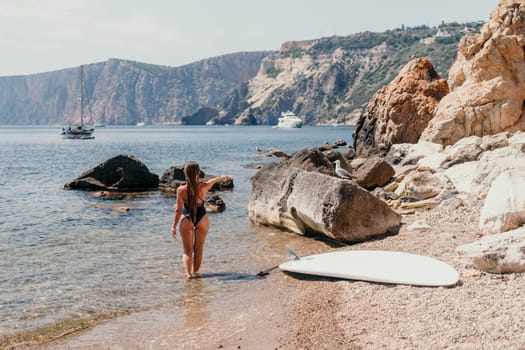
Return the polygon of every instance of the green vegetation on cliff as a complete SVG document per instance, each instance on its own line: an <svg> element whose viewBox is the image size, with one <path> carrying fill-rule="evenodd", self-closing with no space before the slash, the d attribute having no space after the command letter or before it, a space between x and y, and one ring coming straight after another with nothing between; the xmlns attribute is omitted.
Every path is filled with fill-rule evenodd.
<svg viewBox="0 0 525 350"><path fill-rule="evenodd" d="M446 78L449 70L456 57L457 47L461 39L465 34L479 32L483 22L474 22L470 23L444 23L437 27L420 26L416 27L404 27L380 33L365 32L347 36L334 36L306 42L297 42L286 45L276 54L275 58L292 58L299 59L309 55L319 67L323 57L330 56L333 61L334 52L339 52L340 62L337 62L344 74L338 76L347 78L344 82L339 79L339 85L346 85L346 89L338 89L331 97L332 103L325 102L326 110L301 111L303 115L311 112L317 116L324 115L330 115L335 116L363 108L372 96L376 92L395 78L405 64L414 58L425 57L429 58L440 76ZM312 96L316 94L312 91L311 100L317 100L320 96ZM279 69L273 68L273 76Z"/></svg>
<svg viewBox="0 0 525 350"><path fill-rule="evenodd" d="M412 58L429 57L439 75L446 78L456 55L458 43L467 32L478 32L483 22L467 23L450 23L431 28L427 26L399 28L380 33L366 32L345 36L336 36L306 41L284 43L280 50L272 52L243 52L206 59L180 67L169 67L132 61L114 59L86 66L87 96L91 102L92 118L88 123L96 123L134 125L140 120L152 124L194 123L239 124L275 124L281 111L292 110L302 117L306 123L344 122L357 111L362 110L373 95L392 80ZM18 77L0 77L0 124L63 124L73 122L79 118L78 68Z"/></svg>

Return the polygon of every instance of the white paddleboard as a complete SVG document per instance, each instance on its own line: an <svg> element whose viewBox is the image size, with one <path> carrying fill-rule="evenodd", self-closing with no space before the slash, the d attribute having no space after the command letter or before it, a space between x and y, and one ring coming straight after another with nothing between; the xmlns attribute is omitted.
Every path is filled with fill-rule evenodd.
<svg viewBox="0 0 525 350"><path fill-rule="evenodd" d="M281 270L297 273L346 279L396 284L405 284L423 286L453 286L459 281L459 274L453 267L439 260L426 256L403 252L374 250L354 250L350 251L342 251L313 255L279 264Z"/></svg>

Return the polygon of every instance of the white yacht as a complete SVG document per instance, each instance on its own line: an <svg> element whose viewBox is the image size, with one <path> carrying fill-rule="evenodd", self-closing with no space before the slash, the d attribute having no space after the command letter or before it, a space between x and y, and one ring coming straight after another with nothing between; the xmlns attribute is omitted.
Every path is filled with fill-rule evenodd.
<svg viewBox="0 0 525 350"><path fill-rule="evenodd" d="M277 128L301 128L303 124L303 122L301 118L297 116L292 112L288 111L286 112L281 113L281 117L278 120Z"/></svg>

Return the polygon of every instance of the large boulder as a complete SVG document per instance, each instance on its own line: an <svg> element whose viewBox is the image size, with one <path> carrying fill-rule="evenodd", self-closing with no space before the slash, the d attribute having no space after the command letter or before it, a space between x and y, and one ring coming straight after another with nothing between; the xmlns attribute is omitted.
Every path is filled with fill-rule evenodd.
<svg viewBox="0 0 525 350"><path fill-rule="evenodd" d="M464 137L475 135L480 136L498 133L507 130L525 130L525 118L523 101L525 100L525 57L524 53L525 39L525 3L521 0L500 0L498 5L491 15L490 19L482 28L480 33L467 35L461 41L457 58L449 72L449 84L451 92L441 100L436 109L435 115L421 136L423 140L449 145Z"/></svg>
<svg viewBox="0 0 525 350"><path fill-rule="evenodd" d="M400 224L401 216L376 197L353 182L322 174L317 172L307 171L281 164L268 164L252 178L252 191L248 207L250 220L254 223L271 226L305 235L320 234L336 240L348 242L365 240L371 237L395 230Z"/></svg>
<svg viewBox="0 0 525 350"><path fill-rule="evenodd" d="M352 174L358 184L368 190L372 190L378 187L383 186L389 182L395 174L395 171L391 165L381 157L373 157L369 158L360 158L352 160L351 164L352 170Z"/></svg>
<svg viewBox="0 0 525 350"><path fill-rule="evenodd" d="M474 195L478 195L478 197L483 198L485 194L483 188L484 187L478 188L481 192L477 193L474 189L474 181L479 161L473 161L456 165L445 170L444 174L448 177L453 184L457 191L465 193ZM488 187L491 184L487 184Z"/></svg>
<svg viewBox="0 0 525 350"><path fill-rule="evenodd" d="M462 245L457 247L456 251L467 258L475 267L481 270L493 273L518 273L525 272L525 226L517 229L503 233L488 236L478 241Z"/></svg>
<svg viewBox="0 0 525 350"><path fill-rule="evenodd" d="M476 195L480 198L485 198L493 181L501 174L508 171L517 172L523 172L525 169L525 145L519 144L510 144L509 146L481 153L479 161L467 162L451 167L445 171L445 175L451 180L456 188L460 191Z"/></svg>
<svg viewBox="0 0 525 350"><path fill-rule="evenodd" d="M171 191L175 192L177 188L185 183L184 165L182 166L172 166L165 170L160 178L159 186L162 190L167 191ZM199 176L200 178L204 177L204 174L201 169Z"/></svg>
<svg viewBox="0 0 525 350"><path fill-rule="evenodd" d="M386 161L398 168L411 165L416 165L421 159L441 152L443 149L443 145L427 142L419 142L416 144L409 144L405 143L392 145L389 151L385 157Z"/></svg>
<svg viewBox="0 0 525 350"><path fill-rule="evenodd" d="M283 157L284 159L280 162L281 166L286 166L307 171L311 171L333 176L337 176L335 173L335 167L334 162L339 159L341 167L350 172L352 172L351 167L348 163L346 158L339 152L332 150L323 151L318 148L304 148L294 153L290 156Z"/></svg>
<svg viewBox="0 0 525 350"><path fill-rule="evenodd" d="M430 61L424 57L410 61L394 80L375 94L367 105L366 110L359 120L354 130L353 136L356 155L360 157L365 157L371 154L378 153L384 154L390 149L391 145L399 143L417 143L421 134L434 114L434 110L439 101L449 92L446 79L441 79Z"/></svg>
<svg viewBox="0 0 525 350"><path fill-rule="evenodd" d="M500 233L514 229L525 223L525 191L522 190L525 188L525 170L520 171L507 171L501 174L492 182L482 209L480 215L480 229L486 233Z"/></svg>
<svg viewBox="0 0 525 350"><path fill-rule="evenodd" d="M445 176L427 171L413 171L406 175L398 186L395 192L400 198L411 201L419 201L435 197L444 191L450 190L452 186L449 180Z"/></svg>
<svg viewBox="0 0 525 350"><path fill-rule="evenodd" d="M333 163L336 159L341 160L343 167L347 169L346 161L340 154L332 160L325 153L318 149L305 148L296 152L288 159L283 161L281 165L283 166L287 166L308 171L313 171L335 176L335 167Z"/></svg>
<svg viewBox="0 0 525 350"><path fill-rule="evenodd" d="M487 135L482 137L476 136L472 136L461 139L454 144L445 148L443 152L436 153L418 160L418 166L430 168L436 170L440 168L446 169L458 164L478 160L480 156L483 152L505 147L509 145L508 133L505 132L493 135Z"/></svg>
<svg viewBox="0 0 525 350"><path fill-rule="evenodd" d="M474 195L481 199L485 198L492 183L499 175L507 171L520 172L525 171L525 133L520 131L512 134L505 132L481 137L475 136L464 138L452 145L444 147L438 144L421 141L416 144L394 144L385 158L389 163L393 164L396 172L395 183L399 184L409 173L414 171L423 172L428 171L440 176L444 175L458 191Z"/></svg>
<svg viewBox="0 0 525 350"><path fill-rule="evenodd" d="M144 163L133 156L127 155L120 155L106 161L95 167L85 172L80 176L74 180L64 185L64 188L70 190L87 190L96 191L100 190L117 191L139 191L144 190L157 189L159 184L159 179L158 175L151 173Z"/></svg>

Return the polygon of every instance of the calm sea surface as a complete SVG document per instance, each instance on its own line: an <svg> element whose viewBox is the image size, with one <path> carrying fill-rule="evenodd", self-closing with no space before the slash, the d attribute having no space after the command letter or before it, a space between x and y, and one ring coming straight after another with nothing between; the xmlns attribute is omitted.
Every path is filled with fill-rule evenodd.
<svg viewBox="0 0 525 350"><path fill-rule="evenodd" d="M257 282L256 273L268 265L273 245L283 245L265 231L252 225L248 218L247 205L251 190L250 178L257 171L249 168L251 164L272 161L276 159L255 157L256 146L261 149L276 148L288 153L342 139L351 143L352 127L307 127L287 130L264 127L109 127L96 129L94 140L62 140L57 127L0 127L0 337L15 333L39 330L43 332L51 326L59 324L65 327L73 321L112 315L170 305L181 305L189 292L184 286L180 239L174 241L170 234L173 216L174 198L153 191L122 200L104 200L95 198L84 192L63 190L63 185L87 170L118 154L133 155L145 163L148 168L159 176L172 165L181 165L190 160L197 160L205 173L213 175L229 174L234 177L234 191L218 193L224 200L227 208L223 213L209 215L211 227L206 244L202 272L207 298L227 298L227 291L239 286ZM131 207L127 212L117 211L120 206Z"/></svg>

